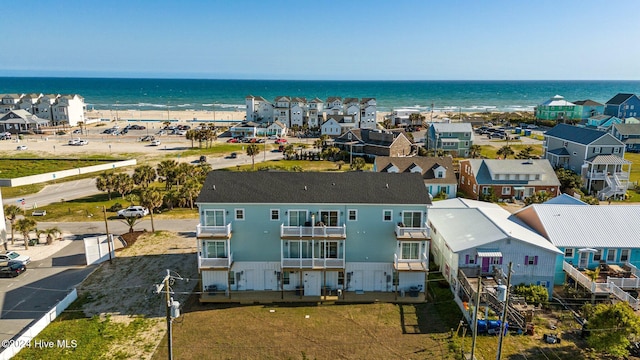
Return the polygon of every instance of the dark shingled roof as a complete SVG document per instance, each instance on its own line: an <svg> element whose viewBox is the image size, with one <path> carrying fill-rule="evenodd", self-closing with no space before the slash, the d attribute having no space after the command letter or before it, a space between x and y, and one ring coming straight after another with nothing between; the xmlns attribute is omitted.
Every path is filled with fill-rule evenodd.
<svg viewBox="0 0 640 360"><path fill-rule="evenodd" d="M574 101L573 102L574 105L591 106L603 106L603 104L597 102L589 99L586 100Z"/></svg>
<svg viewBox="0 0 640 360"><path fill-rule="evenodd" d="M342 173L316 172L271 172L267 171L247 172L213 171L209 174L197 199L196 203L267 203L280 204L303 203L359 204L430 204L429 196L421 175L417 173L407 173L347 172Z"/></svg>
<svg viewBox="0 0 640 360"><path fill-rule="evenodd" d="M554 127L545 133L546 135L585 145L590 144L596 140L607 134L608 133L596 130L587 129L565 124L559 124Z"/></svg>
<svg viewBox="0 0 640 360"><path fill-rule="evenodd" d="M607 105L619 105L623 103L628 99L633 96L633 94L623 93L618 93L618 94L613 97L613 98L606 102Z"/></svg>

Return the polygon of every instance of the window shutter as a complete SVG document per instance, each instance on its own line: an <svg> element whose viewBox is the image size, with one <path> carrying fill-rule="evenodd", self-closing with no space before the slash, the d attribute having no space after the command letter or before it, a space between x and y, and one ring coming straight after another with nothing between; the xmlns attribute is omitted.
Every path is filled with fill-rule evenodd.
<svg viewBox="0 0 640 360"><path fill-rule="evenodd" d="M529 260L529 256L525 256L525 260L524 262L526 267L528 264Z"/></svg>
<svg viewBox="0 0 640 360"><path fill-rule="evenodd" d="M503 263L503 259L501 256L499 259L499 264L502 265Z"/></svg>
<svg viewBox="0 0 640 360"><path fill-rule="evenodd" d="M465 264L468 264L469 262L469 255L467 255L469 254L465 255Z"/></svg>
<svg viewBox="0 0 640 360"><path fill-rule="evenodd" d="M538 256L535 256L534 259L534 265L537 265L538 263Z"/></svg>

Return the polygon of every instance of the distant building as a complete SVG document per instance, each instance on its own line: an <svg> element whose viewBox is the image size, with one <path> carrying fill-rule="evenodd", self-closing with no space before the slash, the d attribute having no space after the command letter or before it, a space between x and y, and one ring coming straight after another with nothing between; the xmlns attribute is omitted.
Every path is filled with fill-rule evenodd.
<svg viewBox="0 0 640 360"><path fill-rule="evenodd" d="M628 124L615 124L611 129L611 133L615 138L619 140L625 145L626 151L631 152L640 152L640 124L635 123L633 124Z"/></svg>
<svg viewBox="0 0 640 360"><path fill-rule="evenodd" d="M635 117L640 115L640 99L637 95L633 94L623 93L619 93L612 98L606 102L605 107L604 114L619 117L617 118L625 119L631 117Z"/></svg>
<svg viewBox="0 0 640 360"><path fill-rule="evenodd" d="M334 145L342 150L346 151L355 156L371 157L378 156L393 156L395 157L408 156L412 154L413 144L406 136L404 132L400 130L381 130L359 129L352 129L334 139Z"/></svg>
<svg viewBox="0 0 640 360"><path fill-rule="evenodd" d="M19 109L17 110L10 110L5 114L0 115L0 130L4 132L9 132L13 134L16 134L39 131L42 127L50 126L50 120L46 119L42 119L26 111L26 110Z"/></svg>
<svg viewBox="0 0 640 360"><path fill-rule="evenodd" d="M469 149L473 142L473 131L471 123L432 123L429 128L426 137L427 144L426 145L427 149L432 149L436 151L441 150L446 154L456 157L469 157Z"/></svg>
<svg viewBox="0 0 640 360"><path fill-rule="evenodd" d="M51 120L49 125L60 126L77 126L78 123L85 121L84 115L86 110L84 98L76 94L67 95L53 94L6 94L0 96L1 101L0 108L0 114L9 112L11 110L24 110L40 119Z"/></svg>
<svg viewBox="0 0 640 360"><path fill-rule="evenodd" d="M418 173L422 174L425 185L433 198L438 196L444 194L446 198L455 198L457 191L457 181L455 171L453 165L453 160L451 156L435 157L399 157L375 156L373 171L377 172L398 173Z"/></svg>
<svg viewBox="0 0 640 360"><path fill-rule="evenodd" d="M460 161L460 181L459 188L469 198L477 200L483 195L488 195L492 192L499 199L508 199L523 200L539 192L545 192L554 197L560 194L560 183L553 169L548 160L516 159L503 160L489 159L465 159Z"/></svg>
<svg viewBox="0 0 640 360"><path fill-rule="evenodd" d="M555 96L539 105L535 108L535 115L538 120L552 120L560 122L567 120L579 120L583 114L577 111L575 104L568 101L562 96L556 94Z"/></svg>
<svg viewBox="0 0 640 360"><path fill-rule="evenodd" d="M604 114L604 104L599 103L592 100L580 100L572 102L575 105L574 114L583 120L599 115Z"/></svg>

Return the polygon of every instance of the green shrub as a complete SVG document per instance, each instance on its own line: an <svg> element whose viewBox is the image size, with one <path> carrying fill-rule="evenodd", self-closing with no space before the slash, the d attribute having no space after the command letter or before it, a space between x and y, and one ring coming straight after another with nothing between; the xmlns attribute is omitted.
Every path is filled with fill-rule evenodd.
<svg viewBox="0 0 640 360"><path fill-rule="evenodd" d="M513 292L516 295L523 296L528 304L543 305L547 305L549 296L547 289L543 286L537 285L529 285L521 284L514 287Z"/></svg>

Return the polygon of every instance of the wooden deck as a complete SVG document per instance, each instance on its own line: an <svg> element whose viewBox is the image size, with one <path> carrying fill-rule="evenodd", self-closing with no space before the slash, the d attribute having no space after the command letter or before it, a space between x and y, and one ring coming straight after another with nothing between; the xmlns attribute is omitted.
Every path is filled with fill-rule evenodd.
<svg viewBox="0 0 640 360"><path fill-rule="evenodd" d="M231 292L228 297L223 291L214 294L210 294L205 292L200 295L200 303L230 303L251 304L288 303L371 303L379 302L394 303L420 303L425 302L425 297L424 292L421 292L415 297L410 296L406 291L403 298L401 292L396 293L392 292L343 292L341 296L336 295L320 296L306 296L297 294L293 291L247 291Z"/></svg>

